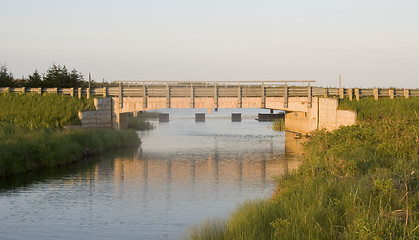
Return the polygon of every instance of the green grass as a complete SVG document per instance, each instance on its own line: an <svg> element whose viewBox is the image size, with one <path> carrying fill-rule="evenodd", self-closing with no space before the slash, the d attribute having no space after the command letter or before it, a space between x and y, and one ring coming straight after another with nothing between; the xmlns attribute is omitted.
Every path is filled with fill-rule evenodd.
<svg viewBox="0 0 419 240"><path fill-rule="evenodd" d="M93 99L80 99L66 95L50 94L45 94L41 95L35 94L23 94L5 93L0 95L0 122L5 122L12 123L17 126L31 129L44 128L61 128L65 125L79 124L78 111L89 110L95 110L94 106Z"/></svg>
<svg viewBox="0 0 419 240"><path fill-rule="evenodd" d="M22 128L18 128L9 124L0 126L0 176L5 176L30 171L41 168L45 168L54 167L74 162L79 160L84 156L101 152L108 149L129 146L134 146L140 143L138 136L134 131L90 130L57 130L43 129L31 130Z"/></svg>
<svg viewBox="0 0 419 240"><path fill-rule="evenodd" d="M277 188L271 199L251 201L239 206L233 214L225 221L215 220L192 230L187 238L192 239L419 239L419 160L418 156L419 148L418 132L419 128L419 99L381 99L377 101L365 97L358 102L343 101L339 104L340 109L351 109L357 111L359 124L352 126L342 127L332 132L321 131L314 133L312 137L305 145L305 159L299 169L291 174L277 178Z"/></svg>

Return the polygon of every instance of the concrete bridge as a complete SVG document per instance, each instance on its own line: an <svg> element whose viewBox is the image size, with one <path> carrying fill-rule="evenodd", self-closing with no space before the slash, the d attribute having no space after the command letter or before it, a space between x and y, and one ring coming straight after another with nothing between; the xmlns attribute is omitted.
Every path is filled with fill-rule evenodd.
<svg viewBox="0 0 419 240"><path fill-rule="evenodd" d="M204 108L208 109L229 108L257 108L281 110L285 111L285 130L303 133L309 133L317 129L333 130L342 125L350 125L355 123L357 113L346 110L337 110L338 100L347 97L351 100L367 96L372 96L376 99L383 97L389 98L419 96L419 89L364 89L326 88L311 86L316 81L308 80L306 81L277 81L237 82L184 82L162 81L120 82L118 87L86 89L77 88L0 88L0 92L12 92L27 93L32 92L40 94L45 93L67 94L72 96L85 97L99 96L103 97L101 101L96 101L98 110L95 114L96 120L85 120L89 122L106 122L110 117L107 112L112 111L111 124L115 128L123 128L125 115L132 112L170 108ZM98 121L99 114L106 120ZM90 118L86 115L80 114L81 118Z"/></svg>

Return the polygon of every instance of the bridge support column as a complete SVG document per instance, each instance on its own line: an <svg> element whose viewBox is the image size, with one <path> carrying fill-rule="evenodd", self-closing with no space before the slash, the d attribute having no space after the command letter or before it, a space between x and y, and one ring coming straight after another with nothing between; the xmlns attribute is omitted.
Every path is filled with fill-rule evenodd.
<svg viewBox="0 0 419 240"><path fill-rule="evenodd" d="M205 122L205 113L195 113L195 122Z"/></svg>
<svg viewBox="0 0 419 240"><path fill-rule="evenodd" d="M169 122L169 113L162 113L160 114L159 115L159 122Z"/></svg>
<svg viewBox="0 0 419 240"><path fill-rule="evenodd" d="M241 122L241 113L232 113L231 116L231 121L234 122Z"/></svg>

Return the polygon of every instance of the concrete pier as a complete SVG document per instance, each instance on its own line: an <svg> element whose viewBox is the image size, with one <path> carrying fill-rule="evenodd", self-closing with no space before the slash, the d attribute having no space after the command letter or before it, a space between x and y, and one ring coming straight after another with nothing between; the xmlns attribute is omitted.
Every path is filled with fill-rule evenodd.
<svg viewBox="0 0 419 240"><path fill-rule="evenodd" d="M169 113L162 113L160 114L159 115L159 122L169 122Z"/></svg>
<svg viewBox="0 0 419 240"><path fill-rule="evenodd" d="M205 122L205 113L195 113L195 122Z"/></svg>
<svg viewBox="0 0 419 240"><path fill-rule="evenodd" d="M231 116L231 121L234 122L241 122L241 113L232 113Z"/></svg>

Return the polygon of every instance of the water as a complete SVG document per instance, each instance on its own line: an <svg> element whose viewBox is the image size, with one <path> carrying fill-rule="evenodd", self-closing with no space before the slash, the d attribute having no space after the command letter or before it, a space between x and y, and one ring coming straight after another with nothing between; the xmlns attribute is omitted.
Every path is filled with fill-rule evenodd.
<svg viewBox="0 0 419 240"><path fill-rule="evenodd" d="M156 130L140 133L143 142L140 148L111 152L84 162L62 168L26 174L0 180L0 239L177 239L193 225L197 225L210 218L227 216L237 205L245 200L271 196L275 185L272 177L283 174L299 165L300 157L292 152L300 151L297 144L290 144L295 140L291 135L285 147L285 132L276 132L271 129L271 123L260 123L254 120L259 110L247 110L241 109L243 121L239 123L231 123L230 113L238 110L225 110L207 115L206 123L194 123L194 112L203 112L207 110L177 110L169 109L171 122L165 123L154 122Z"/></svg>

